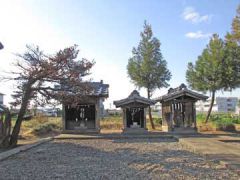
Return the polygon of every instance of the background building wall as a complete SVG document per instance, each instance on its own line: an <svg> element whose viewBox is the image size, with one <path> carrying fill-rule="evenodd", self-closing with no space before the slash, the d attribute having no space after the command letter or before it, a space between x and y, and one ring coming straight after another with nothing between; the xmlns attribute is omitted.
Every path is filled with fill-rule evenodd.
<svg viewBox="0 0 240 180"><path fill-rule="evenodd" d="M224 113L228 112L232 112L239 113L238 109L238 98L236 97L216 97L212 110L212 112L222 112ZM197 112L207 112L209 108L211 100L212 99L209 99L205 101L198 101L196 104L196 108Z"/></svg>

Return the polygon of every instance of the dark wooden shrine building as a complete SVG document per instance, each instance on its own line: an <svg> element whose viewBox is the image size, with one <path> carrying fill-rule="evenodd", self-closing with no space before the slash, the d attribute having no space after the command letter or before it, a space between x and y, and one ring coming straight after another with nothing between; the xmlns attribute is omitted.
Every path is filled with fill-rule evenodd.
<svg viewBox="0 0 240 180"><path fill-rule="evenodd" d="M160 97L155 100L159 102L162 104L162 130L167 132L170 131L177 131L195 130L197 129L196 124L196 111L195 102L199 100L205 100L209 97L187 89L186 85L182 84L179 87L175 88L171 88L169 89L167 94Z"/></svg>
<svg viewBox="0 0 240 180"><path fill-rule="evenodd" d="M121 107L123 112L123 132L140 132L145 131L147 130L146 125L146 108L147 108L151 105L155 104L155 101L140 96L139 92L135 90L126 98L121 100L115 101L114 100L114 105L117 107Z"/></svg>
<svg viewBox="0 0 240 180"><path fill-rule="evenodd" d="M72 133L93 132L99 132L100 130L100 119L102 118L103 114L104 107L103 104L104 99L108 97L108 91L109 85L105 83L104 85L102 81L100 82L92 82L88 85L92 87L92 90L90 94L85 96L87 96L88 97L83 97L79 102L79 104L75 105L63 104L63 132L66 133Z"/></svg>

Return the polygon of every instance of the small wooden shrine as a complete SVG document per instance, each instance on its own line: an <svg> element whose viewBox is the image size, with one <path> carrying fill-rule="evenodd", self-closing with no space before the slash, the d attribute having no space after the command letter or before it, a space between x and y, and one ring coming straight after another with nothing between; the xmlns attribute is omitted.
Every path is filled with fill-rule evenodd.
<svg viewBox="0 0 240 180"><path fill-rule="evenodd" d="M93 90L92 91L89 95L85 95L88 97L83 97L79 102L79 104L73 106L68 104L63 104L63 118L62 116L63 124L63 132L66 133L74 133L95 132L100 132L100 120L102 117L104 106L103 108L103 103L104 99L108 97L108 91L109 85L105 83L104 85L102 81L100 82L92 82L88 85L91 86Z"/></svg>
<svg viewBox="0 0 240 180"><path fill-rule="evenodd" d="M199 100L205 100L209 97L195 92L188 89L187 88L185 84L181 84L179 87L175 88L171 88L169 89L167 94L160 97L155 100L159 102L162 104L162 130L167 132L172 131L180 132L185 131L197 130L196 123L196 111L195 102Z"/></svg>
<svg viewBox="0 0 240 180"><path fill-rule="evenodd" d="M121 107L123 112L123 132L140 132L145 131L147 130L146 125L146 108L147 108L151 105L155 104L155 101L140 96L139 92L135 90L127 97L127 98L113 102L116 107Z"/></svg>

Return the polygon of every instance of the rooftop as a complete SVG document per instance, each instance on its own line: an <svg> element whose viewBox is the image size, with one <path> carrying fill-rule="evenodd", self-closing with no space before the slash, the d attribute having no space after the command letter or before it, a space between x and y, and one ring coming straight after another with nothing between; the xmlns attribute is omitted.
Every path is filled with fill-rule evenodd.
<svg viewBox="0 0 240 180"><path fill-rule="evenodd" d="M108 92L109 84L104 84L102 80L99 82L88 82L85 84L91 88L91 90L88 94L88 96L93 96L104 97L108 97L109 95L109 90ZM60 85L56 85L55 88L57 89L61 89L61 86ZM66 89L68 88L63 86L62 88L64 91L65 87Z"/></svg>
<svg viewBox="0 0 240 180"><path fill-rule="evenodd" d="M202 94L195 92L191 90L189 90L185 84L181 84L179 87L175 88L169 88L168 93L165 95L159 97L155 99L157 101L164 102L168 101L173 100L180 97L187 96L191 97L197 100L204 100L208 99L208 96L206 96Z"/></svg>
<svg viewBox="0 0 240 180"><path fill-rule="evenodd" d="M137 90L135 90L126 98L121 100L115 101L113 102L116 107L121 107L126 106L132 104L141 104L147 106L155 104L156 102L153 100L142 97Z"/></svg>
<svg viewBox="0 0 240 180"><path fill-rule="evenodd" d="M103 81L99 81L101 82L92 82L91 81L90 86L92 86L94 90L93 91L91 95L97 96L101 96L108 97L109 93L108 91L109 85L110 84L103 84Z"/></svg>

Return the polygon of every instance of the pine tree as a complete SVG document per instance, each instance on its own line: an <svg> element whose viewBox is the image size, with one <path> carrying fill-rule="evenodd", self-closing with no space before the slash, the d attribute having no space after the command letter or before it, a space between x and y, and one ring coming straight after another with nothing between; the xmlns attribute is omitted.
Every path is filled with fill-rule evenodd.
<svg viewBox="0 0 240 180"><path fill-rule="evenodd" d="M195 65L191 63L188 64L188 68L186 73L186 77L187 81L191 88L195 89L196 90L205 92L210 91L212 96L210 105L206 119L207 123L211 113L215 98L215 93L223 88L223 80L222 76L224 55L224 41L216 34L214 34L211 39L209 43L202 53L198 58Z"/></svg>
<svg viewBox="0 0 240 180"><path fill-rule="evenodd" d="M238 44L239 46L240 44L240 4L237 9L237 14L234 18L232 24L232 29L231 27L232 33L231 31L232 39L235 40Z"/></svg>
<svg viewBox="0 0 240 180"><path fill-rule="evenodd" d="M153 37L152 27L145 21L144 26L144 30L141 34L141 40L137 48L134 47L132 51L132 57L129 59L127 67L128 74L134 84L139 88L146 88L148 97L150 99L154 90L157 88L167 87L170 85L166 82L169 81L171 77L171 73L167 68L167 63L164 59L161 53L160 48L160 42L157 38ZM151 113L151 109L149 106L149 117L151 125L153 129L155 128L152 119Z"/></svg>
<svg viewBox="0 0 240 180"><path fill-rule="evenodd" d="M13 81L17 83L17 87L12 96L14 100L11 104L20 108L18 112L16 121L11 132L5 133L5 137L0 137L0 147L14 147L17 145L18 137L21 129L21 125L28 107L31 102L35 102L41 105L50 104L52 99L62 103L74 104L78 103L82 96L92 90L82 80L82 78L87 76L90 72L90 70L94 64L94 62L83 59L78 60L78 50L76 45L68 47L50 56L43 53L38 46L27 46L27 49L25 53L17 55L18 59L15 66L18 70L17 72L13 72L14 77L1 77L4 79ZM4 110L5 122L10 124L11 120L10 111L6 108ZM62 90L63 89L54 88L54 84L59 86L63 84L69 88ZM74 93L74 96L69 96L69 92ZM10 125L6 125L7 129L11 130Z"/></svg>
<svg viewBox="0 0 240 180"><path fill-rule="evenodd" d="M233 37L229 34L227 34L225 38L224 57L223 64L222 68L223 68L222 72L223 86L225 90L232 90L239 87L240 85L240 46L238 45L236 41L228 37Z"/></svg>
<svg viewBox="0 0 240 180"><path fill-rule="evenodd" d="M225 37L225 56L223 64L224 64L223 69L224 67L222 78L223 76L224 88L230 90L237 88L240 86L240 4L237 9L237 15L235 16L233 20L231 29L231 33L227 33Z"/></svg>

